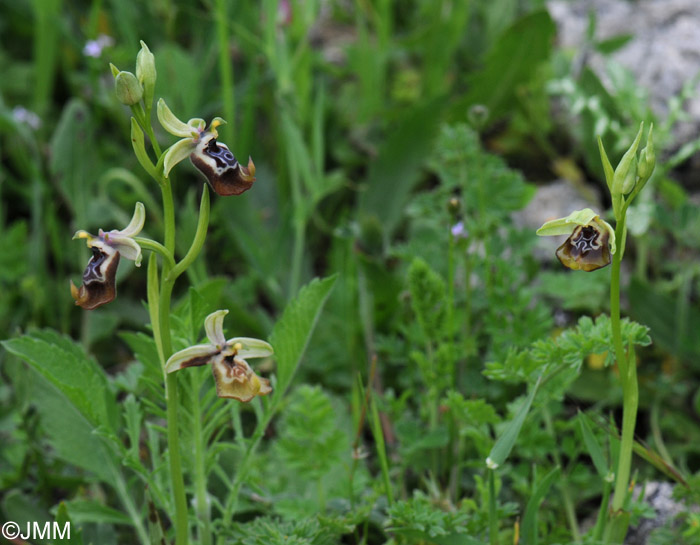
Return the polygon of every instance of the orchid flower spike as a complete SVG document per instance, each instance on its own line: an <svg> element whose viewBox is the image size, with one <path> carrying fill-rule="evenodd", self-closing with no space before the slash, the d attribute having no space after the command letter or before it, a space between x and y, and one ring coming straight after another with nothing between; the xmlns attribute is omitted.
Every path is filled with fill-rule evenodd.
<svg viewBox="0 0 700 545"><path fill-rule="evenodd" d="M568 217L547 221L536 233L541 236L569 235L566 241L557 249L556 254L561 263L570 269L590 272L608 265L616 251L615 233L611 225L600 218L593 210L588 208L570 213Z"/></svg>
<svg viewBox="0 0 700 545"><path fill-rule="evenodd" d="M136 266L140 266L142 254L140 246L133 239L143 228L145 220L145 209L143 203L137 202L135 206L134 214L128 226L121 230L113 230L106 232L100 229L97 237L83 230L76 231L73 239L86 239L87 246L92 249L93 254L88 263L83 275L83 283L78 289L71 281L71 293L76 305L88 310L94 309L113 300L116 296L116 273L120 257L135 261Z"/></svg>
<svg viewBox="0 0 700 545"><path fill-rule="evenodd" d="M171 169L177 164L189 156L191 161L198 170L203 173L213 190L220 196L238 195L251 188L255 179L255 165L250 157L247 168L241 165L226 145L217 141L218 137L217 127L226 123L221 117L215 117L207 128L204 119L194 118L185 123L176 117L162 98L158 101L157 110L158 119L165 130L181 139L166 150L163 163L164 174L167 178Z"/></svg>
<svg viewBox="0 0 700 545"><path fill-rule="evenodd" d="M244 337L237 337L226 340L223 331L223 321L229 310L217 310L205 318L205 330L210 343L196 345L175 353L166 361L165 370L168 374L187 367L211 364L218 397L232 398L246 403L256 396L264 396L272 391L269 381L256 375L247 363L246 358L256 358L267 357L273 354L273 347L265 341Z"/></svg>

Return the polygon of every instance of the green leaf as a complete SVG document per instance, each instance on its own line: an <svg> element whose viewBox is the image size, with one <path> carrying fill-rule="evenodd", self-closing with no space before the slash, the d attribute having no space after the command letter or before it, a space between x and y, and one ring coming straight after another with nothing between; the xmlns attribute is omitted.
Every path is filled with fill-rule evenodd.
<svg viewBox="0 0 700 545"><path fill-rule="evenodd" d="M491 121L507 113L507 109L518 102L517 93L520 85L530 80L540 64L549 58L556 28L547 11L542 10L524 16L503 32L486 57L484 68L470 79L470 91L464 100L460 101L454 111L455 116L463 117L466 110L473 105L485 105L489 110Z"/></svg>
<svg viewBox="0 0 700 545"><path fill-rule="evenodd" d="M608 465L602 449L597 439L593 433L588 422L588 418L583 412L579 411L578 416L578 421L587 450L600 477L605 478L607 475L609 470Z"/></svg>
<svg viewBox="0 0 700 545"><path fill-rule="evenodd" d="M93 359L88 358L81 348L70 339L52 330L46 329L2 342L3 346L11 353L24 360L61 391L70 401L88 420L95 427L102 425L114 431L117 427L118 416L115 399L110 391L104 371Z"/></svg>
<svg viewBox="0 0 700 545"><path fill-rule="evenodd" d="M630 41L634 38L634 34L621 34L594 44L594 48L599 52L605 55L609 55L622 48Z"/></svg>
<svg viewBox="0 0 700 545"><path fill-rule="evenodd" d="M66 537L62 539L62 543L68 543L74 545L83 545L82 533L82 529L77 528L73 525L74 523L69 516L69 514L65 502L61 502L58 507L56 513L56 522L58 523L61 533L65 527L65 524L70 524L70 538Z"/></svg>
<svg viewBox="0 0 700 545"><path fill-rule="evenodd" d="M554 482L559 476L560 468L556 467L545 476L536 487L528 501L521 529L522 542L527 545L535 545L537 542L537 512L541 503L549 491Z"/></svg>
<svg viewBox="0 0 700 545"><path fill-rule="evenodd" d="M609 191L612 191L613 178L614 174L614 170L606 153L600 134L597 138L604 174Z"/></svg>
<svg viewBox="0 0 700 545"><path fill-rule="evenodd" d="M380 148L376 159L370 164L366 191L360 195L359 207L362 215L374 217L380 221L386 234L390 234L398 224L401 218L410 193L415 184L419 181L423 164L432 151L445 103L444 98L422 104L407 114L399 125L395 127Z"/></svg>
<svg viewBox="0 0 700 545"><path fill-rule="evenodd" d="M280 320L276 323L270 338L277 362L277 382L275 390L276 399L280 399L286 392L300 363L322 309L336 280L335 275L322 280L316 279L301 289L296 298L288 303Z"/></svg>
<svg viewBox="0 0 700 545"><path fill-rule="evenodd" d="M513 419L508 423L504 432L497 440L492 449L487 460L487 465L495 469L503 464L509 455L517 439L526 417L529 411L541 382L541 375L531 389L529 394L525 401Z"/></svg>
<svg viewBox="0 0 700 545"><path fill-rule="evenodd" d="M47 439L58 457L68 462L92 473L104 482L112 484L116 463L100 437L94 433L95 428L82 412L78 410L65 393L58 389L37 372L33 371L36 377L32 385L32 403L37 407Z"/></svg>
<svg viewBox="0 0 700 545"><path fill-rule="evenodd" d="M133 524L130 518L123 513L108 506L92 500L87 500L77 499L60 504L66 506L72 521L77 524L88 523L113 524L121 524L130 526Z"/></svg>
<svg viewBox="0 0 700 545"><path fill-rule="evenodd" d="M55 183L76 215L76 225L82 225L88 208L92 186L94 182L88 170L92 162L85 160L85 150L90 148L93 143L91 114L86 104L81 99L72 99L64 108L59 122L50 142L50 157L49 168Z"/></svg>

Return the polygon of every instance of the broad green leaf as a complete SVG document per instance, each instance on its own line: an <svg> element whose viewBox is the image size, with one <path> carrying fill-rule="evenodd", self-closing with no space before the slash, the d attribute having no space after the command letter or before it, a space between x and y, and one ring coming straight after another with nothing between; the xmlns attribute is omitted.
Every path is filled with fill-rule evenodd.
<svg viewBox="0 0 700 545"><path fill-rule="evenodd" d="M73 522L78 524L87 523L96 523L115 524L132 525L132 521L128 516L121 512L108 506L93 500L87 500L77 499L60 504L66 506L68 514Z"/></svg>
<svg viewBox="0 0 700 545"><path fill-rule="evenodd" d="M76 408L67 395L42 377L39 373L35 372L36 378L33 382L32 401L37 408L49 443L53 448L57 456L65 461L91 472L105 483L112 483L114 475L115 462L100 437L94 433L95 428L83 413Z"/></svg>
<svg viewBox="0 0 700 545"><path fill-rule="evenodd" d="M325 303L337 278L333 276L322 280L316 279L301 289L296 298L288 303L282 316L275 326L270 338L277 362L277 382L275 390L276 399L280 399L288 388L297 369Z"/></svg>
<svg viewBox="0 0 700 545"><path fill-rule="evenodd" d="M2 342L3 346L11 353L24 360L62 392L66 397L87 419L95 427L102 425L112 430L116 429L118 417L115 399L110 391L104 371L93 359L88 358L81 348L70 339L51 330L34 331L23 336Z"/></svg>
<svg viewBox="0 0 700 545"><path fill-rule="evenodd" d="M379 150L377 158L370 164L366 191L360 195L359 207L361 214L378 218L387 234L391 233L401 219L409 194L421 175L421 168L432 151L434 141L437 136L445 102L444 98L422 104L406 115L400 124L394 128Z"/></svg>
<svg viewBox="0 0 700 545"><path fill-rule="evenodd" d="M607 462L602 449L597 439L593 433L588 422L588 418L583 412L579 411L578 416L578 420L581 431L587 450L600 477L605 478L609 471Z"/></svg>
<svg viewBox="0 0 700 545"><path fill-rule="evenodd" d="M470 78L470 91L454 110L456 116L464 116L464 112L472 105L484 105L489 109L490 119L495 119L506 113L509 106L517 103L516 94L520 85L530 80L540 64L549 57L556 28L549 14L545 10L532 13L521 18L503 32L487 55L483 69Z"/></svg>
<svg viewBox="0 0 700 545"><path fill-rule="evenodd" d="M541 503L549 491L554 482L559 476L560 468L556 467L547 474L537 485L528 501L521 529L522 542L527 545L535 545L537 542L537 512Z"/></svg>
<svg viewBox="0 0 700 545"><path fill-rule="evenodd" d="M516 441L540 385L542 377L540 376L534 385L525 401L513 419L508 423L504 432L497 440L492 449L487 460L487 465L492 468L495 469L504 463L511 451Z"/></svg>

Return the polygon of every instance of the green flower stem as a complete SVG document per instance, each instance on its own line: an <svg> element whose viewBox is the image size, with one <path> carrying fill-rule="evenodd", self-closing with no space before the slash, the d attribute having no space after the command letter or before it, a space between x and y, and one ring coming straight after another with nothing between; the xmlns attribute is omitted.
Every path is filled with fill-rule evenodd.
<svg viewBox="0 0 700 545"><path fill-rule="evenodd" d="M174 205L171 185L169 179L163 178L163 183L161 183L161 191L163 202L164 232L164 246L173 256L175 252L175 228Z"/></svg>
<svg viewBox="0 0 700 545"><path fill-rule="evenodd" d="M187 505L180 453L178 422L178 402L177 373L166 374L167 433L172 491L175 501L175 515L176 545L188 545L188 520ZM172 353L172 348L170 328L170 308L172 292L174 281L169 281L166 277L167 272L164 268L162 275L159 308L159 323L160 341L164 357L163 366Z"/></svg>
<svg viewBox="0 0 700 545"><path fill-rule="evenodd" d="M636 417L638 405L638 387L636 375L636 362L625 353L621 332L620 309L620 277L622 250L625 246L625 215L630 198L621 209L621 215L617 218L616 233L616 238L618 242L618 250L613 257L611 280L610 304L611 310L611 327L616 358L623 390L623 414L622 435L617 469L612 508L614 512L620 510L624 504L629 483Z"/></svg>
<svg viewBox="0 0 700 545"><path fill-rule="evenodd" d="M195 452L195 461L194 465L195 481L195 492L197 519L203 524L198 530L199 545L212 545L211 520L211 513L207 491L207 481L204 446L204 442L201 423L201 409L199 393L201 388L200 376L194 373L191 374L193 407L193 432Z"/></svg>
<svg viewBox="0 0 700 545"><path fill-rule="evenodd" d="M172 490L175 500L175 513L176 545L188 545L188 519L187 506L179 447L178 421L177 416L178 406L177 373L169 373L166 380L167 400L167 430Z"/></svg>
<svg viewBox="0 0 700 545"><path fill-rule="evenodd" d="M170 269L171 268L175 267L175 263L174 259L172 255L164 246L157 242L153 240L141 237L135 237L134 239L136 243L140 245L143 249L150 250L162 256L167 263Z"/></svg>
<svg viewBox="0 0 700 545"><path fill-rule="evenodd" d="M198 222L193 242L184 258L174 266L167 276L166 280L172 283L192 264L200 252L206 238L208 228L210 212L210 202L208 186L205 183L200 203L200 208Z"/></svg>
<svg viewBox="0 0 700 545"><path fill-rule="evenodd" d="M180 456L177 412L178 408L177 374L165 374L164 370L166 361L172 353L170 330L170 305L173 283L168 281L165 277L166 271L170 270L169 266L164 266L161 285L159 290L158 283L158 274L155 253L149 258L148 275L148 303L154 338L165 377L166 387L167 421L167 433L172 491L175 502L175 517L174 524L176 532L176 545L188 545L188 529L187 506Z"/></svg>
<svg viewBox="0 0 700 545"><path fill-rule="evenodd" d="M158 327L160 352L162 356L161 364L165 367L165 362L172 353L172 344L170 332L170 309L172 292L176 278L185 271L199 254L206 236L209 218L209 195L207 186L204 186L197 229L192 245L184 258L172 268L167 264L163 267L158 305ZM171 480L175 502L176 545L186 545L188 540L187 506L180 454L177 412L178 408L177 374L171 373L166 376L167 430ZM168 190L164 192L164 208L167 208L165 196L169 195L172 206L172 194L168 182L161 187ZM166 211L166 238L169 232L174 239L174 219L169 230Z"/></svg>

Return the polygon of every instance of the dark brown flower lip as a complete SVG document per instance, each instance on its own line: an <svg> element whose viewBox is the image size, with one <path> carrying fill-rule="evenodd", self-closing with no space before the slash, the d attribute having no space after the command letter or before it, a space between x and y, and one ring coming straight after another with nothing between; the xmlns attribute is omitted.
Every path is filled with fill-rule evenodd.
<svg viewBox="0 0 700 545"><path fill-rule="evenodd" d="M93 255L90 259L84 272L82 285L78 288L71 282L71 292L76 305L86 310L93 310L114 300L116 296L116 274L120 258L119 252L115 250L110 254L93 246Z"/></svg>
<svg viewBox="0 0 700 545"><path fill-rule="evenodd" d="M611 261L611 255L609 247L609 233L595 224L583 226L578 226L564 243L556 251L557 258L565 266L574 270L582 270L588 272L607 266Z"/></svg>
<svg viewBox="0 0 700 545"><path fill-rule="evenodd" d="M223 196L239 195L251 188L255 180L255 166L250 158L247 167L241 165L226 145L218 141L213 135L208 138L203 138L198 144L190 156L191 161L198 170L203 173L211 187L218 195Z"/></svg>

